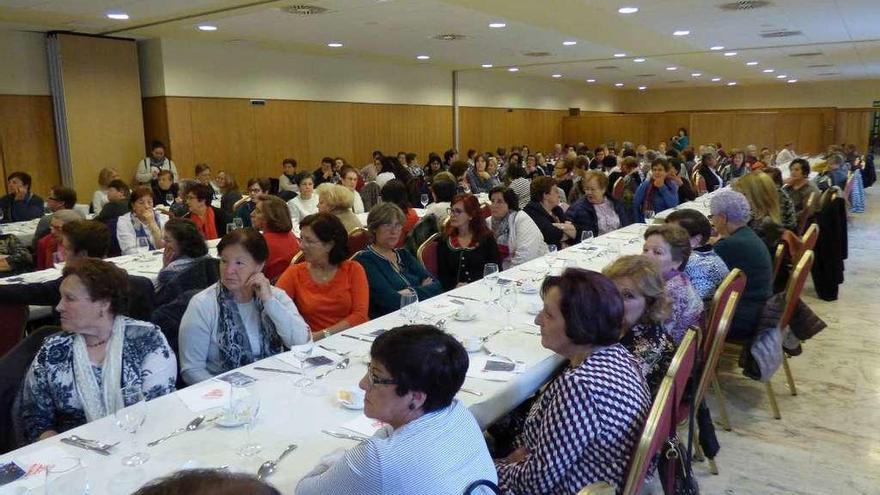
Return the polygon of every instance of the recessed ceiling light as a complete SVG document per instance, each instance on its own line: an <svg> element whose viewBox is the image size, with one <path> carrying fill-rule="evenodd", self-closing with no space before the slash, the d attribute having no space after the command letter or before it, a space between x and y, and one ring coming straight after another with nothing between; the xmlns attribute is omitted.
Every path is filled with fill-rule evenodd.
<svg viewBox="0 0 880 495"><path fill-rule="evenodd" d="M569 40L568 40L561 43L565 46L572 46L577 44L577 41Z"/></svg>
<svg viewBox="0 0 880 495"><path fill-rule="evenodd" d="M748 66L755 66L759 64L759 62L755 61L750 61L745 64Z"/></svg>
<svg viewBox="0 0 880 495"><path fill-rule="evenodd" d="M426 55L418 55L416 58L419 60L429 60L430 58L430 56Z"/></svg>
<svg viewBox="0 0 880 495"><path fill-rule="evenodd" d="M665 68L667 69L665 70L670 71L676 71L678 68L674 66L670 66Z"/></svg>
<svg viewBox="0 0 880 495"><path fill-rule="evenodd" d="M771 73L775 72L775 69L763 69L762 73Z"/></svg>
<svg viewBox="0 0 880 495"><path fill-rule="evenodd" d="M776 76L777 79L784 79L788 78L788 76L784 74L781 74Z"/></svg>
<svg viewBox="0 0 880 495"><path fill-rule="evenodd" d="M643 91L647 89L647 86L640 86L637 88L641 91Z"/></svg>
<svg viewBox="0 0 880 495"><path fill-rule="evenodd" d="M333 48L338 48L343 47L343 45L342 43L334 42L330 42L332 43L328 43L327 46Z"/></svg>
<svg viewBox="0 0 880 495"><path fill-rule="evenodd" d="M729 57L736 56L737 54L738 53L734 51L724 52L724 56Z"/></svg>
<svg viewBox="0 0 880 495"><path fill-rule="evenodd" d="M723 46L718 45L710 47L710 50L715 51L719 51L724 49L725 47Z"/></svg>
<svg viewBox="0 0 880 495"><path fill-rule="evenodd" d="M637 12L640 10L636 7L622 7L618 9L618 12L622 14L632 14Z"/></svg>
<svg viewBox="0 0 880 495"><path fill-rule="evenodd" d="M586 82L589 83L594 83L597 81L594 79L587 79Z"/></svg>
<svg viewBox="0 0 880 495"><path fill-rule="evenodd" d="M619 58L626 57L626 54L624 53L616 53L612 55L616 58Z"/></svg>
<svg viewBox="0 0 880 495"><path fill-rule="evenodd" d="M200 25L196 27L202 31L217 31L218 27L214 25Z"/></svg>
<svg viewBox="0 0 880 495"><path fill-rule="evenodd" d="M711 79L712 82L717 82L721 81L721 78L720 77L716 77Z"/></svg>
<svg viewBox="0 0 880 495"><path fill-rule="evenodd" d="M106 16L107 18L115 20L127 20L130 18L128 14L119 12L115 12L113 13L107 13Z"/></svg>
<svg viewBox="0 0 880 495"><path fill-rule="evenodd" d="M799 80L795 79L790 79L786 82L789 83L795 83Z"/></svg>
<svg viewBox="0 0 880 495"><path fill-rule="evenodd" d="M698 73L691 73L691 76L694 77L701 77L702 74L697 72Z"/></svg>
<svg viewBox="0 0 880 495"><path fill-rule="evenodd" d="M553 74L552 77L555 78L561 78L562 76L562 74Z"/></svg>
<svg viewBox="0 0 880 495"><path fill-rule="evenodd" d="M506 23L500 22L494 22L487 25L491 28L502 28L506 27Z"/></svg>
<svg viewBox="0 0 880 495"><path fill-rule="evenodd" d="M646 61L646 59L644 58L637 58L633 59L633 62L637 63L641 63Z"/></svg>
<svg viewBox="0 0 880 495"><path fill-rule="evenodd" d="M493 68L493 64L482 64L481 68Z"/></svg>
<svg viewBox="0 0 880 495"><path fill-rule="evenodd" d="M688 30L677 30L673 32L674 37L675 36L685 36L690 34L690 31Z"/></svg>
<svg viewBox="0 0 880 495"><path fill-rule="evenodd" d="M624 85L624 84L619 82L614 84L615 87L623 87Z"/></svg>
<svg viewBox="0 0 880 495"><path fill-rule="evenodd" d="M737 82L729 82L728 81L727 86L736 86L737 84Z"/></svg>
<svg viewBox="0 0 880 495"><path fill-rule="evenodd" d="M519 68L515 67L511 67L507 69L509 70L507 71L512 72L518 72L519 70Z"/></svg>

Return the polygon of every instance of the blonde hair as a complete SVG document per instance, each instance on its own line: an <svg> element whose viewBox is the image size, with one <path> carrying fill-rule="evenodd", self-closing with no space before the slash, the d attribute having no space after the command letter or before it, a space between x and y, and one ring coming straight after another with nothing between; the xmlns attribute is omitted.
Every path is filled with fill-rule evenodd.
<svg viewBox="0 0 880 495"><path fill-rule="evenodd" d="M598 187L603 191L607 190L608 182L608 177L603 172L596 170L588 170L583 173L582 180L584 187L591 181L596 181Z"/></svg>
<svg viewBox="0 0 880 495"><path fill-rule="evenodd" d="M760 219L767 217L771 218L776 224L781 224L781 212L779 200L779 194L775 185L771 177L761 171L756 171L741 177L733 183L732 188L741 193L747 198L751 208L753 218Z"/></svg>
<svg viewBox="0 0 880 495"><path fill-rule="evenodd" d="M332 211L348 210L352 208L354 199L352 191L345 187L340 185L329 183L322 183L316 190L320 200L324 202Z"/></svg>
<svg viewBox="0 0 880 495"><path fill-rule="evenodd" d="M624 279L629 279L638 291L646 300L645 310L640 321L661 324L666 320L671 311L671 304L666 292L665 283L657 265L650 259L643 255L627 255L619 258L603 269L603 274L613 281Z"/></svg>
<svg viewBox="0 0 880 495"><path fill-rule="evenodd" d="M107 188L110 181L119 173L113 168L106 167L101 169L99 173L98 180L99 185L103 188Z"/></svg>

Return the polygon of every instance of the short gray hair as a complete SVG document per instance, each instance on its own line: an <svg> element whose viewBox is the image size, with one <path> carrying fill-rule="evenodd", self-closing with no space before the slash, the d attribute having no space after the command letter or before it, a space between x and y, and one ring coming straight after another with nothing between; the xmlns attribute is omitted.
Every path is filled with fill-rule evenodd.
<svg viewBox="0 0 880 495"><path fill-rule="evenodd" d="M72 209L62 209L57 211L52 214L52 220L58 219L64 223L67 223L72 221L83 220L85 219L84 215L80 212Z"/></svg>
<svg viewBox="0 0 880 495"><path fill-rule="evenodd" d="M375 234L379 227L396 223L403 225L407 217L403 212L396 204L389 202L383 202L373 207L368 214L367 223L367 227L370 232Z"/></svg>
<svg viewBox="0 0 880 495"><path fill-rule="evenodd" d="M831 153L826 160L830 166L830 164L842 165L846 160L845 156L840 153Z"/></svg>
<svg viewBox="0 0 880 495"><path fill-rule="evenodd" d="M710 211L713 216L724 215L729 223L743 224L747 223L751 218L751 208L747 199L742 193L729 189L723 189L714 195L710 204Z"/></svg>

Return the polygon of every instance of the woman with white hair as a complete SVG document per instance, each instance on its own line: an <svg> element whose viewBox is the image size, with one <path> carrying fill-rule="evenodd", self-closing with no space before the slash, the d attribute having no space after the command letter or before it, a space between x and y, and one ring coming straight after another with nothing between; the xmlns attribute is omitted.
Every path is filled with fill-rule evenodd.
<svg viewBox="0 0 880 495"><path fill-rule="evenodd" d="M334 215L341 221L347 233L357 228L363 227L363 225L356 215L352 212L353 200L353 193L345 186L325 182L317 187L318 200L317 207L318 213L328 213Z"/></svg>

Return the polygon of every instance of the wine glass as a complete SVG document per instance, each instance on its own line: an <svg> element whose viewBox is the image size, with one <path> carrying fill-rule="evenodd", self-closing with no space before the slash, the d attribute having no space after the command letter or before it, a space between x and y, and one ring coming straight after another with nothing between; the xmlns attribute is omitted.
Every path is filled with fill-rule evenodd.
<svg viewBox="0 0 880 495"><path fill-rule="evenodd" d="M429 202L429 198L428 194L423 193L422 195L421 193L420 201L424 209L426 207Z"/></svg>
<svg viewBox="0 0 880 495"><path fill-rule="evenodd" d="M547 244L548 251L547 258L548 268L552 269L557 257L558 251L558 247L554 244Z"/></svg>
<svg viewBox="0 0 880 495"><path fill-rule="evenodd" d="M417 310L418 296L414 291L409 291L402 294L400 301L401 315L407 320L409 324L414 324Z"/></svg>
<svg viewBox="0 0 880 495"><path fill-rule="evenodd" d="M589 229L582 230L581 240L581 244L584 249L586 249L589 247L587 245L591 242L594 237L593 231Z"/></svg>
<svg viewBox="0 0 880 495"><path fill-rule="evenodd" d="M150 250L150 245L148 239L142 237L138 237L136 241L137 241L137 251L139 259L142 260L146 259L148 254Z"/></svg>
<svg viewBox="0 0 880 495"><path fill-rule="evenodd" d="M511 282L500 285L500 291L499 306L506 311L506 324L504 328L505 331L513 330L510 320L510 315L512 310L516 305L517 293L515 284Z"/></svg>
<svg viewBox="0 0 880 495"><path fill-rule="evenodd" d="M234 223L227 223L226 228L226 233L228 234L234 231L236 228Z"/></svg>
<svg viewBox="0 0 880 495"><path fill-rule="evenodd" d="M174 195L170 193L167 193L165 196L165 201L166 205L170 206L174 203L174 199L175 199Z"/></svg>
<svg viewBox="0 0 880 495"><path fill-rule="evenodd" d="M87 472L83 466L80 458L74 457L62 457L54 460L52 464L47 464L44 471L45 477L44 493L47 495L81 495L89 493L89 488Z"/></svg>
<svg viewBox="0 0 880 495"><path fill-rule="evenodd" d="M243 457L250 457L256 455L262 450L262 445L252 440L253 436L252 434L253 428L260 410L260 399L255 383L248 383L246 384L233 384L231 390L230 399L234 416L237 420L242 422L245 426L244 432L245 436L245 442L238 450L238 454Z"/></svg>
<svg viewBox="0 0 880 495"><path fill-rule="evenodd" d="M494 283L498 276L499 266L495 263L487 263L484 265L483 278L486 282L490 284Z"/></svg>
<svg viewBox="0 0 880 495"><path fill-rule="evenodd" d="M141 383L136 383L127 386L122 389L122 396L124 402L127 406L120 409L115 412L116 425L122 430L131 434L132 453L122 458L122 464L126 466L133 467L138 466L146 462L150 457L148 453L144 452L139 452L139 446L137 440L137 430L144 424L147 414L146 400L141 389Z"/></svg>
<svg viewBox="0 0 880 495"><path fill-rule="evenodd" d="M239 217L235 217L233 220L233 223L235 227L235 229L240 229L244 227L243 223L243 219Z"/></svg>

